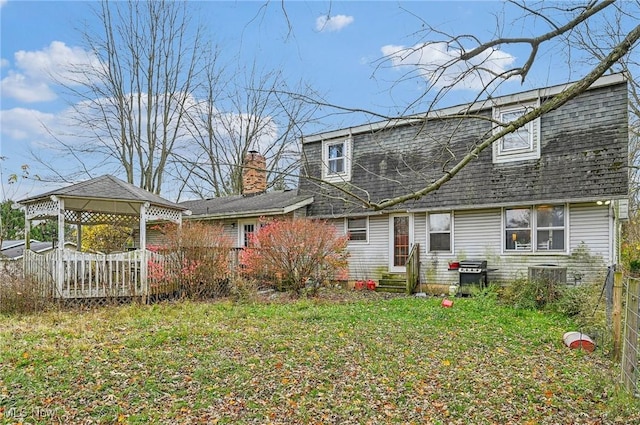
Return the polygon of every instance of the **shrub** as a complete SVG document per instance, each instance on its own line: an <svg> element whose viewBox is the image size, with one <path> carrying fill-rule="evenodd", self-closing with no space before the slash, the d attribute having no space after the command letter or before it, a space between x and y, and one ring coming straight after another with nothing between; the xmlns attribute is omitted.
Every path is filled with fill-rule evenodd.
<svg viewBox="0 0 640 425"><path fill-rule="evenodd" d="M182 295L192 298L227 295L228 289L230 251L232 246L231 238L225 234L221 225L213 225L196 222L188 222L180 226L173 224L166 224L159 228L163 236L163 244L152 249L163 255L161 258L149 260L149 278L155 285L176 288Z"/></svg>
<svg viewBox="0 0 640 425"><path fill-rule="evenodd" d="M506 303L515 307L529 309L543 309L546 305L559 299L560 295L559 285L548 279L535 279L531 280L523 278L518 278L505 288L503 298Z"/></svg>
<svg viewBox="0 0 640 425"><path fill-rule="evenodd" d="M582 330L594 337L597 335L607 335L606 329L607 325L606 316L606 298L602 292L602 284L585 284L576 286L565 286L560 289L560 297L548 306L553 311L573 318Z"/></svg>
<svg viewBox="0 0 640 425"><path fill-rule="evenodd" d="M323 221L304 219L293 219L291 220L275 220L264 225L253 235L250 248L245 249L241 254L241 264L247 276L266 281L279 290L292 290L299 294L306 288L313 295L321 283L343 277L348 263L347 236L340 236L335 227Z"/></svg>
<svg viewBox="0 0 640 425"><path fill-rule="evenodd" d="M230 294L233 299L238 302L252 302L257 300L258 291L257 282L253 279L245 278L241 276L236 276L233 280L230 287Z"/></svg>
<svg viewBox="0 0 640 425"><path fill-rule="evenodd" d="M500 287L495 284L490 284L483 288L476 288L474 285L471 290L471 293L476 301L478 306L482 309L497 306L500 293Z"/></svg>
<svg viewBox="0 0 640 425"><path fill-rule="evenodd" d="M40 312L49 309L54 305L50 294L46 292L44 284L39 284L33 280L28 278L24 278L21 273L15 272L6 267L7 263L2 263L0 273L0 314L20 314Z"/></svg>

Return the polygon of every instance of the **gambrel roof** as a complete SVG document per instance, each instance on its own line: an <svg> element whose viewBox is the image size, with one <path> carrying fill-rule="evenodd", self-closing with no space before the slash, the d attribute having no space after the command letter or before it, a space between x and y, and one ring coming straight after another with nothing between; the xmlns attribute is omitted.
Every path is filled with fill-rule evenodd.
<svg viewBox="0 0 640 425"><path fill-rule="evenodd" d="M556 109L542 116L536 129L539 139L539 158L497 163L491 148L485 149L456 175L437 190L417 199L413 198L391 209L401 211L421 211L474 209L546 203L585 202L607 199L624 199L628 197L628 103L627 83L622 75L605 76L585 92ZM359 203L335 188L341 186L361 197L377 202L414 192L441 178L446 171L492 133L494 109L529 101L544 102L561 92L565 85L526 92L438 111L404 120L375 123L304 137L303 147L305 162L301 180L300 192L317 195L309 211L309 216L322 217L352 216L367 214ZM330 184L320 183L327 162L325 144L348 140L352 169L348 181ZM469 116L459 116L464 111L473 111Z"/></svg>

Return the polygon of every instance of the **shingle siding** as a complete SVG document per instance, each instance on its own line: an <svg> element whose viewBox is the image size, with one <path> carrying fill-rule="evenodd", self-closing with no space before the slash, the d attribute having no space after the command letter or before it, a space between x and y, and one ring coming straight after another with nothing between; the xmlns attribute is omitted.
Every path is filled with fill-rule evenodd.
<svg viewBox="0 0 640 425"><path fill-rule="evenodd" d="M428 284L448 285L457 281L458 274L448 270L447 262L454 259L487 259L490 269L489 280L504 284L520 277L526 278L529 267L552 263L567 269L567 281L600 282L606 273L606 266L615 263L615 222L610 205L597 205L595 201L623 199L628 195L628 127L626 82L617 81L588 91L559 108L540 118L540 158L498 163L493 161L493 149L486 149L449 182L436 191L418 200L412 200L380 213L371 213L369 221L369 242L365 244L350 243L350 278L355 279L378 278L389 268L389 214L409 211L413 218L414 243L421 243L421 280ZM441 177L443 173L492 132L490 107L473 112L474 119L436 118L420 123L409 123L393 126L374 125L375 130L364 132L364 126L356 128L352 135L353 151L352 179L343 186L359 196L377 202L416 191ZM504 252L503 208L509 206L530 206L550 202L567 205L567 252ZM300 192L316 195L308 210L310 216L360 215L367 212L357 201L327 185L316 183L322 174L322 134L304 142L305 173L317 179L300 178ZM426 211L448 211L453 211L453 253L427 253ZM350 132L339 131L327 134L333 138ZM338 221L343 228L343 218Z"/></svg>
<svg viewBox="0 0 640 425"><path fill-rule="evenodd" d="M628 190L627 164L628 146L627 87L625 82L590 90L559 108L541 117L541 159L498 164L493 163L491 149L486 149L454 178L438 190L418 200L410 200L397 209L469 208L474 206L540 202L552 200L575 200L602 197L625 197ZM376 201L392 198L418 189L441 177L443 168L450 167L491 132L491 123L485 119L433 119L423 123L390 127L374 132L353 135L353 169L351 182L344 184L358 195ZM300 190L316 196L309 215L337 215L363 212L360 205L334 189L303 178L300 183ZM318 179L321 175L321 142L304 143L305 173ZM475 113L488 119L491 115L491 108Z"/></svg>

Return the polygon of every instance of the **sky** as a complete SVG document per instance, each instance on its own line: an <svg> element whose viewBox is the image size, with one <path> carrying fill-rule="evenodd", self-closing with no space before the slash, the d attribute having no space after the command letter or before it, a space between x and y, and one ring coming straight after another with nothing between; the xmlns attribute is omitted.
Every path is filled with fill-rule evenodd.
<svg viewBox="0 0 640 425"><path fill-rule="evenodd" d="M266 69L279 69L292 81L303 80L333 104L391 114L400 112L423 92L431 77L426 66L419 73L412 63L437 64L449 58L446 47L437 45L408 56L393 56L436 36L425 32L428 25L443 32L473 34L486 41L496 36L496 20L503 16L508 24L500 28L502 34L531 35L536 28L520 20L502 2L466 1L292 1L267 3L258 1L203 1L191 3L194 16L199 19L226 59L248 64L254 61ZM32 178L47 171L33 157L33 152L52 162L48 163L64 170L65 163L57 163L48 154L47 147L75 129L68 123L69 102L74 102L56 81L67 78L62 70L69 64L91 61L91 56L83 47L80 30L98 30L100 23L91 10L99 4L93 2L0 0L0 148L2 179L2 199L17 199L38 194L53 187ZM516 92L570 81L578 65L568 69L566 56L557 44L549 43L542 46L543 60L539 61L524 83L515 80L507 83L502 90ZM503 50L497 49L488 63L497 70L525 62L527 51L520 47L508 47ZM468 80L457 90L452 91L442 106L467 102L477 94L477 81ZM335 129L363 123L350 121L361 117L328 116L323 118L322 129ZM31 178L7 185L10 175L20 174L26 165ZM423 112L428 106L418 103L409 108L410 112ZM308 128L307 132L317 132L318 128Z"/></svg>

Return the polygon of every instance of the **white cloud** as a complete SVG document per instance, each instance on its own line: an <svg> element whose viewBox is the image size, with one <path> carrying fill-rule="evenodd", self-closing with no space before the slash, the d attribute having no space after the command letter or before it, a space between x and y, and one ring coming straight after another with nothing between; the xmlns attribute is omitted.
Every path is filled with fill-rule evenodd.
<svg viewBox="0 0 640 425"><path fill-rule="evenodd" d="M30 103L44 101L48 101L56 99L56 95L45 82L31 79L24 75L13 72L9 72L8 76L0 81L0 90L3 97L9 97L26 103Z"/></svg>
<svg viewBox="0 0 640 425"><path fill-rule="evenodd" d="M493 79L495 75L503 73L515 61L515 57L503 51L495 49L487 51L469 61L461 61L457 60L464 51L450 47L445 43L425 43L410 47L390 45L383 46L380 51L389 59L394 67L409 67L413 68L434 87L439 88L455 85L454 88L478 90L483 88Z"/></svg>
<svg viewBox="0 0 640 425"><path fill-rule="evenodd" d="M6 67L10 65L10 63L7 59L1 58L0 61L0 67Z"/></svg>
<svg viewBox="0 0 640 425"><path fill-rule="evenodd" d="M1 82L3 96L10 97L23 102L38 102L54 100L56 96L50 85L56 83L61 83L71 85L77 84L79 80L86 80L88 73L73 73L74 69L78 70L99 67L99 62L97 58L81 48L67 46L64 42L55 41L40 51L19 51L14 54L16 70L10 72Z"/></svg>
<svg viewBox="0 0 640 425"><path fill-rule="evenodd" d="M36 139L49 138L50 136L46 128L55 120L55 115L31 109L19 108L0 111L0 134L16 140L27 140L32 141Z"/></svg>
<svg viewBox="0 0 640 425"><path fill-rule="evenodd" d="M75 69L82 69L88 66L90 67L99 65L97 58L83 49L78 47L69 47L63 42L57 41L53 41L50 45L39 51L19 51L15 53L16 66L22 70L28 77L45 81L53 79L62 81L68 84L78 79L78 73L73 71Z"/></svg>
<svg viewBox="0 0 640 425"><path fill-rule="evenodd" d="M0 0L0 8L7 4L7 1L9 0Z"/></svg>
<svg viewBox="0 0 640 425"><path fill-rule="evenodd" d="M332 32L339 31L351 24L355 19L351 16L342 15L328 16L324 15L320 16L316 19L316 30L320 32Z"/></svg>

